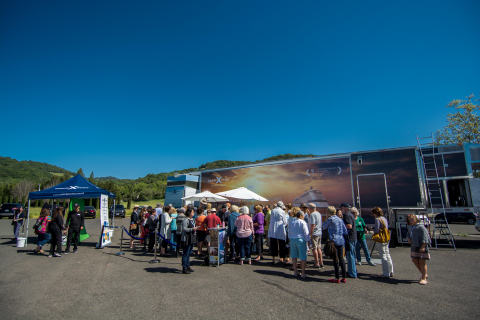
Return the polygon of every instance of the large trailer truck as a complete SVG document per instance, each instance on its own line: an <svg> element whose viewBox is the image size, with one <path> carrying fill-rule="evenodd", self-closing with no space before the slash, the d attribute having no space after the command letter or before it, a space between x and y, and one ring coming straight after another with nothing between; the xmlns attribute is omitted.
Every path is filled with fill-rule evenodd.
<svg viewBox="0 0 480 320"><path fill-rule="evenodd" d="M425 172L420 151L417 147L400 148L369 151L363 151L290 160L261 163L236 167L202 171L195 173L200 176L199 187L201 191L208 190L215 193L241 187L246 187L268 199L272 203L280 200L297 205L307 202L314 202L321 211L325 212L327 206L332 205L337 207L342 203L347 202L357 207L367 223L374 223L370 211L375 206L381 206L387 214L391 228L396 230L393 237L400 242L406 242L406 215L410 213L421 214L434 214L436 210L431 208L428 190L425 181ZM478 212L480 208L480 145L475 144L436 146L434 151L445 204L445 211L451 214L470 212Z"/></svg>

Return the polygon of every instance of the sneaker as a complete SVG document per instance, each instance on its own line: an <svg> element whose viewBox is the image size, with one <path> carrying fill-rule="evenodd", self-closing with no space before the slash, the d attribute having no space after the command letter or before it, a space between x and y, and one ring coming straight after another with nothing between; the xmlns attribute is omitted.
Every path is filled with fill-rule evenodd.
<svg viewBox="0 0 480 320"><path fill-rule="evenodd" d="M191 273L195 271L190 267L189 268L188 266L187 271Z"/></svg>
<svg viewBox="0 0 480 320"><path fill-rule="evenodd" d="M183 274L189 274L190 272L185 268L183 268L182 271Z"/></svg>
<svg viewBox="0 0 480 320"><path fill-rule="evenodd" d="M78 253L78 251L79 250L75 249L73 251L74 255L76 253Z"/></svg>
<svg viewBox="0 0 480 320"><path fill-rule="evenodd" d="M67 255L70 253L70 249L69 251L68 249L64 251L64 254Z"/></svg>
<svg viewBox="0 0 480 320"><path fill-rule="evenodd" d="M362 262L358 261L357 260L356 265L362 265Z"/></svg>
<svg viewBox="0 0 480 320"><path fill-rule="evenodd" d="M340 283L340 280L335 278L330 279L328 281L332 283Z"/></svg>
<svg viewBox="0 0 480 320"><path fill-rule="evenodd" d="M326 267L323 265L324 264L320 265L320 267L318 268L323 269Z"/></svg>
<svg viewBox="0 0 480 320"><path fill-rule="evenodd" d="M373 266L377 265L371 261L370 262L369 260L368 265Z"/></svg>
<svg viewBox="0 0 480 320"><path fill-rule="evenodd" d="M48 258L52 258L54 256L50 254L49 253Z"/></svg>
<svg viewBox="0 0 480 320"><path fill-rule="evenodd" d="M346 279L344 278L339 281L342 283L346 283Z"/></svg>
<svg viewBox="0 0 480 320"><path fill-rule="evenodd" d="M57 257L62 257L62 255L58 253L56 253L52 256Z"/></svg>

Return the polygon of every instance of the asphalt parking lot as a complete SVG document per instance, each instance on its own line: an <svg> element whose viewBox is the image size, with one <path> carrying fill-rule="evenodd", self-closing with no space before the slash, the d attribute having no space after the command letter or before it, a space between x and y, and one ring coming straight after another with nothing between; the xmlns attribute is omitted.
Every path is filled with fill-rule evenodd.
<svg viewBox="0 0 480 320"><path fill-rule="evenodd" d="M183 276L180 271L180 258L162 257L160 264L151 264L152 257L126 248L124 256L118 256L119 233L115 233L113 245L104 249L94 249L100 230L98 220L87 220L86 227L92 237L83 243L78 253L58 258L50 258L33 254L34 244L29 244L27 248L17 248L10 239L12 235L10 220L0 219L0 307L3 319L219 319L290 319L294 318L325 319L476 319L480 313L480 284L478 267L480 263L480 234L470 226L454 226L454 233L459 234L462 247L455 251L451 249L432 250L432 258L429 268L429 285L421 286L416 283L419 276L410 260L408 247L391 248L396 278L387 281L374 276L381 274L381 266L359 266L359 280L348 279L346 284L332 284L326 281L334 274L330 259L326 261L326 269L319 271L311 268L307 270L308 280L303 282L292 278L290 269L271 265L269 258L258 264L241 266L230 264L214 267L201 266L200 261L193 258L195 273Z"/></svg>

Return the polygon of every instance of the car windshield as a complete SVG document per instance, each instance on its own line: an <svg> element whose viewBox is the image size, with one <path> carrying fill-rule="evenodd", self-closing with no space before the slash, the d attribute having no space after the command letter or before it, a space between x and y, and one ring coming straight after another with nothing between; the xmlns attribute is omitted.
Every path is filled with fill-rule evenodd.
<svg viewBox="0 0 480 320"><path fill-rule="evenodd" d="M94 208L95 207L89 206L85 206L85 210L93 210Z"/></svg>

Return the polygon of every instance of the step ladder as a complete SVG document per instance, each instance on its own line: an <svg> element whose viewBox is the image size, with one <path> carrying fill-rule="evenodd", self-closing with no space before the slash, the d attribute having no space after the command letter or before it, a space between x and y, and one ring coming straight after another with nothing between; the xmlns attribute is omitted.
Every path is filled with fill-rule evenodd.
<svg viewBox="0 0 480 320"><path fill-rule="evenodd" d="M422 162L424 172L423 179L428 199L430 210L433 216L433 231L432 236L435 248L439 246L449 246L456 250L455 241L447 220L446 217L444 193L442 192L443 184L440 178L441 176L446 177L445 166L443 155L438 153L438 148L435 144L435 140L433 134L431 136L423 137L417 137L417 143Z"/></svg>

